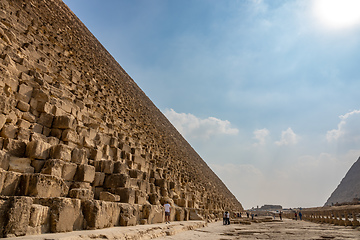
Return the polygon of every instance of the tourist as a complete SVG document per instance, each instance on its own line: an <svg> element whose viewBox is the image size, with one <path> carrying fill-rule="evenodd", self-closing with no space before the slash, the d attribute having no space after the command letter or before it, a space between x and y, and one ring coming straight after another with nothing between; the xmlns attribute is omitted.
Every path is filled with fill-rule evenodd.
<svg viewBox="0 0 360 240"><path fill-rule="evenodd" d="M164 203L165 213L165 218L166 224L169 223L170 225L170 219L171 205L170 206L169 201L166 201L165 205Z"/></svg>
<svg viewBox="0 0 360 240"><path fill-rule="evenodd" d="M249 218L249 214L250 213L246 212L247 218Z"/></svg>
<svg viewBox="0 0 360 240"><path fill-rule="evenodd" d="M279 215L281 221L282 219L282 212L280 210Z"/></svg>
<svg viewBox="0 0 360 240"><path fill-rule="evenodd" d="M300 210L299 215L299 219L302 220L302 214Z"/></svg>
<svg viewBox="0 0 360 240"><path fill-rule="evenodd" d="M226 225L227 223L227 211L225 211L223 215L223 225Z"/></svg>
<svg viewBox="0 0 360 240"><path fill-rule="evenodd" d="M297 220L297 212L295 212L295 220Z"/></svg>
<svg viewBox="0 0 360 240"><path fill-rule="evenodd" d="M225 224L230 225L230 214L231 213L227 212L226 217L226 221L227 223Z"/></svg>

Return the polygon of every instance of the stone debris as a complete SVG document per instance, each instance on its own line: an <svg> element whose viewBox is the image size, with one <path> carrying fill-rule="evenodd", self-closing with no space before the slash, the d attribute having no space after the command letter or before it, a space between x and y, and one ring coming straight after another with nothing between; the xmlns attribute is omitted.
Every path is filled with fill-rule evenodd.
<svg viewBox="0 0 360 240"><path fill-rule="evenodd" d="M65 232L80 230L159 223L164 221L163 204L168 200L172 206L171 221L195 220L209 220L221 218L224 210L237 212L242 210L242 206L226 187L128 75L61 0L38 1L34 0L1 0L0 5L0 214L0 237L10 237L36 234Z"/></svg>

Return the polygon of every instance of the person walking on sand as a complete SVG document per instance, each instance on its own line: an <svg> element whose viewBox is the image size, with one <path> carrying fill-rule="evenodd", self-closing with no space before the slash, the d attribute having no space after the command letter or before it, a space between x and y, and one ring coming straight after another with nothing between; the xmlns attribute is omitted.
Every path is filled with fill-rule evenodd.
<svg viewBox="0 0 360 240"><path fill-rule="evenodd" d="M295 212L295 220L297 220L297 212Z"/></svg>
<svg viewBox="0 0 360 240"><path fill-rule="evenodd" d="M282 212L280 210L279 215L280 220L282 220Z"/></svg>
<svg viewBox="0 0 360 240"><path fill-rule="evenodd" d="M169 223L170 225L170 218L171 206L167 200L165 204L164 203L165 213L165 218L166 224Z"/></svg>
<svg viewBox="0 0 360 240"><path fill-rule="evenodd" d="M226 225L227 223L227 211L225 211L223 215L223 225Z"/></svg>
<svg viewBox="0 0 360 240"><path fill-rule="evenodd" d="M302 214L300 210L299 215L299 219L302 220Z"/></svg>
<svg viewBox="0 0 360 240"><path fill-rule="evenodd" d="M230 214L231 213L227 212L226 219L227 225L230 225Z"/></svg>

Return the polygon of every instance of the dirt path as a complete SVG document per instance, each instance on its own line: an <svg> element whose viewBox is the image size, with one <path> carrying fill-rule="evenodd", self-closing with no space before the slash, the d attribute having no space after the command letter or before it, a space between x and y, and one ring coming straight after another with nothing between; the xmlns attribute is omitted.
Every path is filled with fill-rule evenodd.
<svg viewBox="0 0 360 240"><path fill-rule="evenodd" d="M210 223L207 227L184 232L171 236L156 238L156 240L194 240L198 239L215 240L251 239L284 239L282 240L305 239L360 239L360 230L349 227L344 227L325 224L319 224L303 221L297 221L286 219L282 221L278 221L255 223L251 223L251 225L235 224L223 226L222 222Z"/></svg>

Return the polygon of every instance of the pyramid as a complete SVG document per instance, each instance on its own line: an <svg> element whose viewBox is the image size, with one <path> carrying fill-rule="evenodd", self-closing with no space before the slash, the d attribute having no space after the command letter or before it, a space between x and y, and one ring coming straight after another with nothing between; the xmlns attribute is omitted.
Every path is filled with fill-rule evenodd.
<svg viewBox="0 0 360 240"><path fill-rule="evenodd" d="M337 187L331 195L325 204L325 206L330 206L336 204L347 203L354 202L354 198L357 202L360 198L360 157L351 167L345 176Z"/></svg>
<svg viewBox="0 0 360 240"><path fill-rule="evenodd" d="M223 210L242 211L242 206L230 191L130 77L83 24L61 0L0 0L0 213L0 237L18 236L51 232L66 232L76 230L158 223L164 221L163 204L168 201L172 205L171 220L179 221L220 218Z"/></svg>

